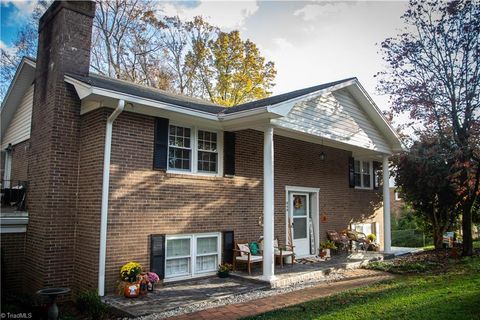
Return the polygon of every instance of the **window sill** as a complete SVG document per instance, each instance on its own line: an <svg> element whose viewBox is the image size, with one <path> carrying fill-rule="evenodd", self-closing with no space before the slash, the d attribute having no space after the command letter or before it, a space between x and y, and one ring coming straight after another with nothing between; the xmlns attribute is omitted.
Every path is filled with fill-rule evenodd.
<svg viewBox="0 0 480 320"><path fill-rule="evenodd" d="M355 187L355 190L375 190L371 187Z"/></svg>
<svg viewBox="0 0 480 320"><path fill-rule="evenodd" d="M166 173L167 175L172 176L185 176L190 177L209 178L222 178L223 176L217 173L213 174L207 173L195 173L187 171L171 170L167 170Z"/></svg>

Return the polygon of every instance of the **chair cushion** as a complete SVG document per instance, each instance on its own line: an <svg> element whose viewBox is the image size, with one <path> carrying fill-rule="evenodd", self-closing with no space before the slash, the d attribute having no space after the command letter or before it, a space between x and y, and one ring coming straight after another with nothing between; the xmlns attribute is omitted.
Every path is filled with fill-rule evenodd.
<svg viewBox="0 0 480 320"><path fill-rule="evenodd" d="M255 256L251 255L250 257L250 261L253 262L263 261L263 257L261 256ZM236 259L238 261L248 261L248 256L246 255L242 256L237 256Z"/></svg>
<svg viewBox="0 0 480 320"><path fill-rule="evenodd" d="M244 257L249 256L244 252L246 252L250 253L250 249L248 243L246 244L237 244L238 248L242 251L241 254L241 256L246 256Z"/></svg>
<svg viewBox="0 0 480 320"><path fill-rule="evenodd" d="M291 251L286 250L282 250L282 256L286 256L293 255L293 252ZM277 250L275 250L275 255L280 255L280 250L275 249Z"/></svg>

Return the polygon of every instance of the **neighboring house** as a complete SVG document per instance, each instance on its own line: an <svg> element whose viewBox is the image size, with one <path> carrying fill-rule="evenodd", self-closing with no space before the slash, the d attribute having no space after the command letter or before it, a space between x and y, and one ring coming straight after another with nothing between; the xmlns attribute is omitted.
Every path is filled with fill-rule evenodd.
<svg viewBox="0 0 480 320"><path fill-rule="evenodd" d="M402 213L402 209L405 204L405 203L402 197L401 193L398 188L394 187L390 187L390 198L391 216L396 218L396 220L400 218Z"/></svg>
<svg viewBox="0 0 480 320"><path fill-rule="evenodd" d="M2 247L5 252L5 267L10 281L22 274L24 289L31 291L48 286L66 286L78 290L98 288L100 295L114 291L120 266L131 260L150 266L168 281L213 274L221 261L231 259L232 239L252 241L264 235L266 243L273 243L273 237L287 243L290 224L297 257L307 256L317 251L328 230L343 230L354 224L373 224L382 247L389 251L389 205L389 192L378 193L379 181L388 181L388 171L382 175L381 168L388 169L388 157L402 148L398 137L355 77L304 89L233 107L229 109L206 102L88 73L94 2L54 2L40 20L37 62L24 58L2 105L2 153L8 166L4 168L5 180L27 180L26 210L29 217L25 232L3 229L6 217L2 218ZM273 246L265 245L263 272L266 280L273 279Z"/></svg>

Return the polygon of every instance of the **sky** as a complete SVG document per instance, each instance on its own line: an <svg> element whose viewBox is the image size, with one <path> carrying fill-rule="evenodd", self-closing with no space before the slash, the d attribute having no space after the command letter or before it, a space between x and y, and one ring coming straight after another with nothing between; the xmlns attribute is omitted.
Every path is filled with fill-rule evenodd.
<svg viewBox="0 0 480 320"><path fill-rule="evenodd" d="M379 43L388 37L395 36L403 25L400 17L407 7L407 1L349 1L345 2L309 1L178 1L158 2L158 8L168 15L178 15L186 20L197 15L203 15L208 21L226 31L236 29L240 30L242 38L254 41L264 56L275 63L277 72L273 94L278 94L323 83L356 76L382 111L389 109L388 97L379 95L376 90L377 79L373 76L384 67L379 51ZM24 23L34 7L34 1L15 1L1 0L1 47L8 48L15 36L17 29Z"/></svg>

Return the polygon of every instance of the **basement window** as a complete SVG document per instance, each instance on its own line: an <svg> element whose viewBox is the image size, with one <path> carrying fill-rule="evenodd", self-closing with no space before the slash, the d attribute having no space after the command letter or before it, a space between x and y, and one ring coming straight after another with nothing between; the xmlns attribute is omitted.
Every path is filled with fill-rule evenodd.
<svg viewBox="0 0 480 320"><path fill-rule="evenodd" d="M167 236L166 241L165 275L166 279L176 280L209 274L214 274L221 260L220 251L221 244L220 241L220 233L208 233L204 234L192 234Z"/></svg>

